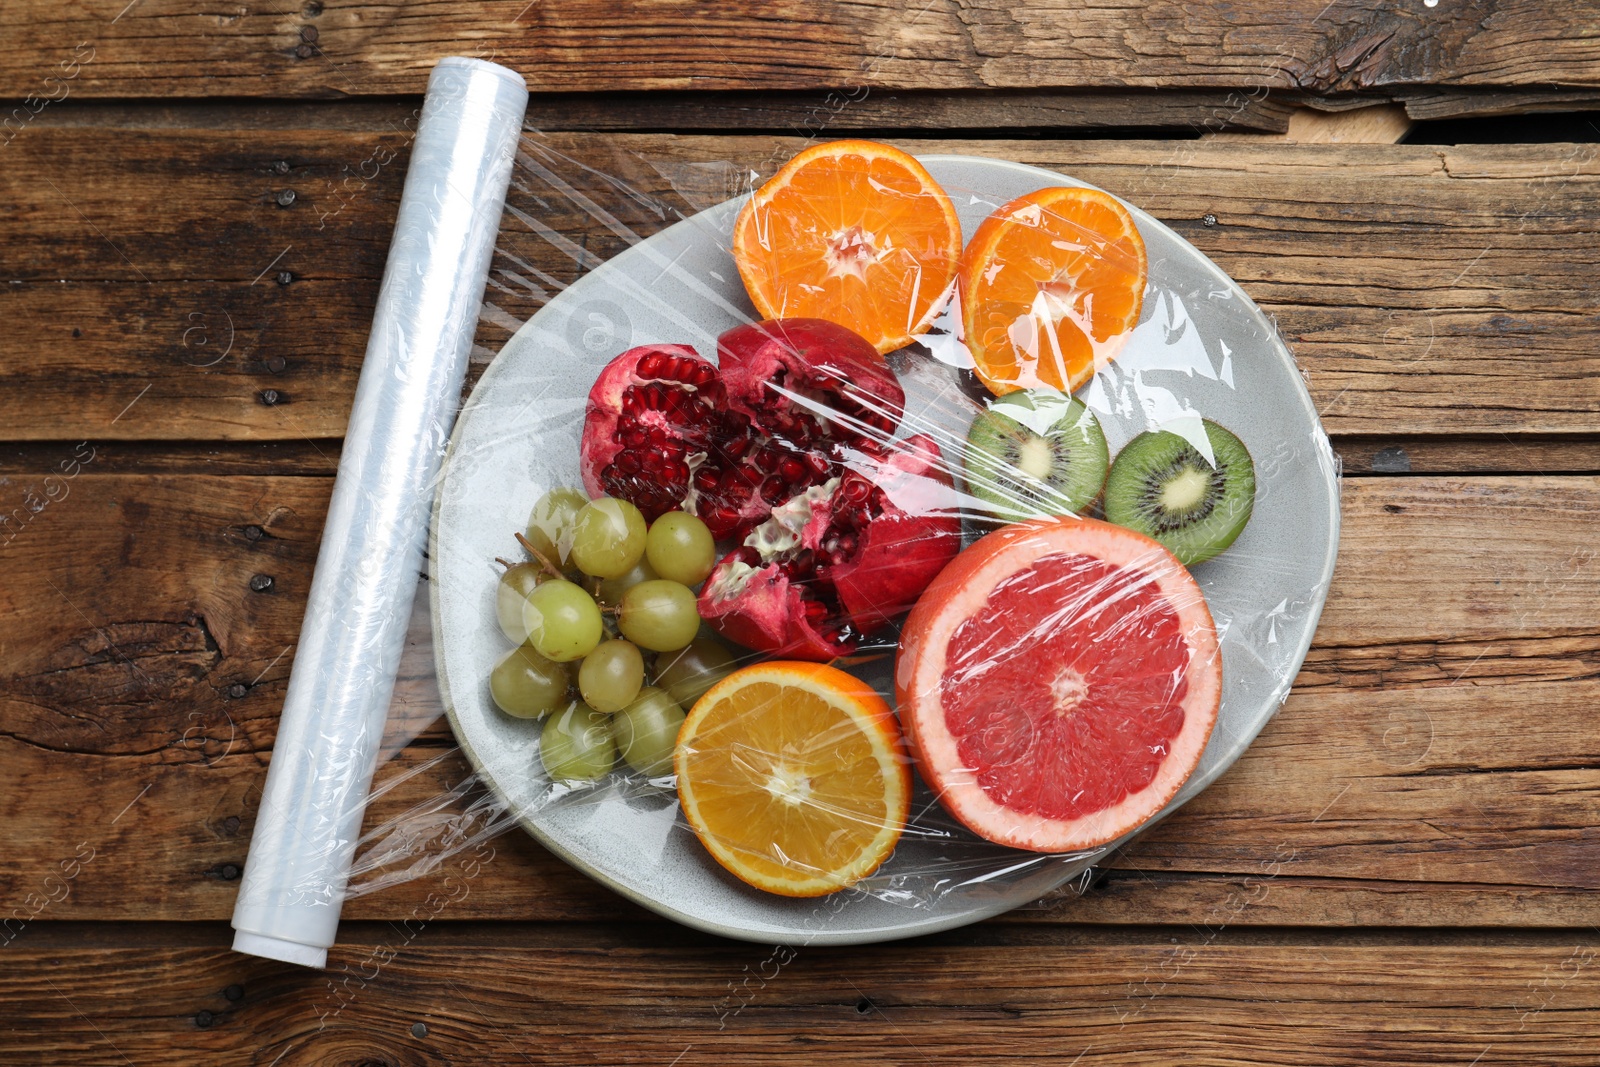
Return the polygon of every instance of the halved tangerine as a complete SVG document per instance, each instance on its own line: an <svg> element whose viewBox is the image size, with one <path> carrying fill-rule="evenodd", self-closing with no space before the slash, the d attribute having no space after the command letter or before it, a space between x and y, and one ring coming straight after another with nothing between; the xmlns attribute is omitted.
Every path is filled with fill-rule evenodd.
<svg viewBox="0 0 1600 1067"><path fill-rule="evenodd" d="M909 814L911 786L909 760L895 716L883 699L862 681L836 668L816 663L773 661L740 669L710 689L696 704L678 732L675 764L680 802L685 817L713 857L736 877L767 892L796 897L817 896L846 888L875 871L893 851Z"/></svg>
<svg viewBox="0 0 1600 1067"><path fill-rule="evenodd" d="M864 140L843 140L813 146L797 154L754 194L737 217L731 245L739 273L755 306L764 318L821 318L843 325L869 340L881 354L898 349L929 328L954 277L961 252L961 227L949 197L917 159L891 146Z"/></svg>
<svg viewBox="0 0 1600 1067"><path fill-rule="evenodd" d="M1070 852L1110 843L1153 817L1170 801L1198 764L1215 722L1221 699L1221 660L1215 627L1197 583L1158 541L1094 519L1062 518L1012 524L986 536L956 558L931 584L905 622L895 675L899 714L921 774L948 811L969 829L992 842L1043 852Z"/></svg>
<svg viewBox="0 0 1600 1067"><path fill-rule="evenodd" d="M994 394L1041 387L1073 392L1116 355L1139 320L1147 276L1146 250L1131 213L1113 196L1095 189L1061 186L1028 193L1004 205L983 222L965 249L960 267L959 286L965 341L974 359L978 376Z"/></svg>

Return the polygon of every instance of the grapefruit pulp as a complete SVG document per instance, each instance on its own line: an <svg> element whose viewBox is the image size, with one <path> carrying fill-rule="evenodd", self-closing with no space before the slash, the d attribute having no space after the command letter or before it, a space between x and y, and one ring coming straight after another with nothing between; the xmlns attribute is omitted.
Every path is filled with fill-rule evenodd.
<svg viewBox="0 0 1600 1067"><path fill-rule="evenodd" d="M905 622L896 670L896 693L902 726L924 779L953 817L988 841L1041 852L1071 852L1111 842L1147 821L1164 807L1196 768L1216 720L1221 698L1221 660L1215 628L1197 583L1169 551L1143 534L1092 519L1066 517L1014 524L989 534L957 557L930 585Z"/></svg>

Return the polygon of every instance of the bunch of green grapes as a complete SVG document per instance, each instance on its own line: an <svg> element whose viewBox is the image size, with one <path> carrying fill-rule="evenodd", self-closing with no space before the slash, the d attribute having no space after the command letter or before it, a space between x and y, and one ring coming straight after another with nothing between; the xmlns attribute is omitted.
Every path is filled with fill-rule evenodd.
<svg viewBox="0 0 1600 1067"><path fill-rule="evenodd" d="M491 671L490 692L497 706L510 716L543 720L540 757L551 779L567 782L594 781L611 771L618 754L632 770L653 778L670 772L675 738L688 708L735 666L732 653L714 637L702 636L695 591L715 565L715 543L703 521L684 512L670 512L649 525L631 502L605 497L590 501L576 489L558 488L546 493L533 508L521 541L531 560L506 564L497 589L496 610L501 632L517 645Z"/></svg>

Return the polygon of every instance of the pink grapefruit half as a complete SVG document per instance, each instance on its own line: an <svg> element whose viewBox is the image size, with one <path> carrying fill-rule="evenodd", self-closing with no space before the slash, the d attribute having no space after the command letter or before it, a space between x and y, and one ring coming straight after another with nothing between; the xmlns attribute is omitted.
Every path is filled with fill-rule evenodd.
<svg viewBox="0 0 1600 1067"><path fill-rule="evenodd" d="M926 590L905 622L895 676L899 715L921 774L949 812L971 831L1000 844L1042 852L1073 852L1111 842L1149 820L1168 803L1197 766L1216 720L1221 698L1221 659L1214 624L1197 583L1165 547L1139 533L1093 519L1069 517L1013 524L987 535L957 557Z"/></svg>

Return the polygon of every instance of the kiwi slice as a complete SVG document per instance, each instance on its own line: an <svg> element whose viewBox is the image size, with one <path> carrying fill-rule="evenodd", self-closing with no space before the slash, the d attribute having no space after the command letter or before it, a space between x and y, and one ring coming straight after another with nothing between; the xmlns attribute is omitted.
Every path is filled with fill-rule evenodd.
<svg viewBox="0 0 1600 1067"><path fill-rule="evenodd" d="M1103 431L1093 413L1078 399L1054 390L1018 391L992 400L970 427L964 460L966 488L996 518L1009 521L1041 516L1074 514L1086 510L1101 496L1109 463L1109 450Z"/></svg>
<svg viewBox="0 0 1600 1067"><path fill-rule="evenodd" d="M1104 507L1106 519L1150 536L1164 545L1186 566L1208 560L1230 546L1251 517L1255 492L1254 464L1246 448L1234 434L1208 419L1202 422L1216 462L1214 467L1188 439L1168 431L1148 431L1134 438L1118 454L1108 477Z"/></svg>

